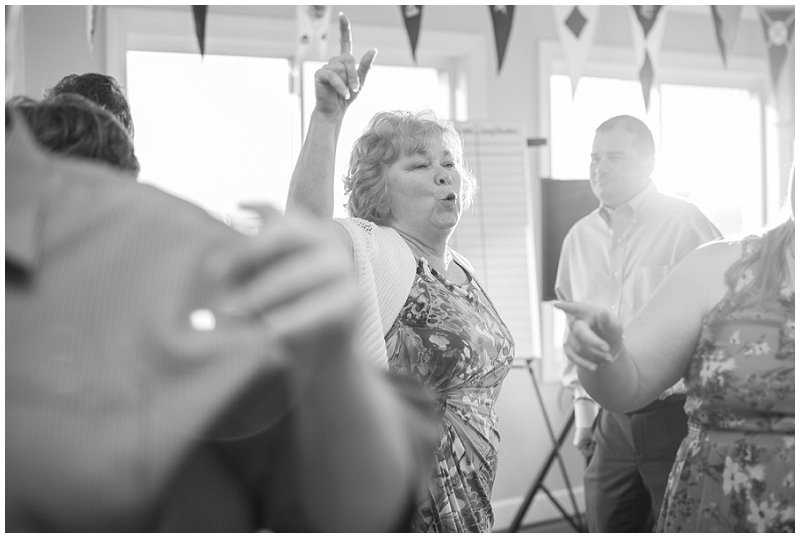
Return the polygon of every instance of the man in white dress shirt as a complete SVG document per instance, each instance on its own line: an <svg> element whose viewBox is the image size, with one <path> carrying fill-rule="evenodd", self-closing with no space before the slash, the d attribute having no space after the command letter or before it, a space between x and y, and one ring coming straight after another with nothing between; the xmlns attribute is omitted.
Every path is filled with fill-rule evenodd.
<svg viewBox="0 0 800 538"><path fill-rule="evenodd" d="M651 133L643 122L631 116L617 116L606 121L597 128L591 154L590 179L592 190L601 203L600 207L576 223L567 234L562 249L556 281L556 294L562 300L583 302L612 309L623 323L627 323L644 304L670 270L695 248L722 235L715 226L691 203L658 193L650 177L655 165L655 144ZM575 444L589 460L584 477L587 517L590 532L652 532L677 450L686 433L685 397L681 382L640 411L618 414L601 410L580 386L575 366L570 362L563 383L573 389L576 418Z"/></svg>

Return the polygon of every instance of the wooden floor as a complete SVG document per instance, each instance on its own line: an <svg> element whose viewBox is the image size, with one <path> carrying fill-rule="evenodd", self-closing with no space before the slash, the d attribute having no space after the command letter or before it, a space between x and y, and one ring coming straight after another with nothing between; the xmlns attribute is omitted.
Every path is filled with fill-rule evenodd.
<svg viewBox="0 0 800 538"><path fill-rule="evenodd" d="M565 519L558 519L550 521L542 522L522 527L519 532L522 533L575 533L577 532L572 525L570 525Z"/></svg>

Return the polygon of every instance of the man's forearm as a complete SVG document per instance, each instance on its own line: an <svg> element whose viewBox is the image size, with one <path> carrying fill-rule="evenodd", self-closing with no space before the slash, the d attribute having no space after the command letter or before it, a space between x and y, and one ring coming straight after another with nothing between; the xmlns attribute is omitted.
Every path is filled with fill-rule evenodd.
<svg viewBox="0 0 800 538"><path fill-rule="evenodd" d="M575 428L591 428L599 411L599 405L591 399L586 397L582 397L574 399L575 421Z"/></svg>

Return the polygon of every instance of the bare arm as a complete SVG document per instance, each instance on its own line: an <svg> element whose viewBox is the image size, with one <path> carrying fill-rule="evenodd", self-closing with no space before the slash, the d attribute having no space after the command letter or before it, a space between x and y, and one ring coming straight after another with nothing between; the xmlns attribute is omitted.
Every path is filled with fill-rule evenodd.
<svg viewBox="0 0 800 538"><path fill-rule="evenodd" d="M333 215L335 150L342 121L320 115L316 110L312 114L308 132L291 179L286 208L287 214L303 210L323 219L331 219Z"/></svg>
<svg viewBox="0 0 800 538"><path fill-rule="evenodd" d="M350 23L345 14L340 14L341 51L339 56L333 58L315 74L315 88L316 104L310 120L309 129L290 183L286 209L287 214L302 209L320 218L329 219L333 217L333 201L335 153L341 126L346 110L356 97L377 53L374 49L366 53L357 67L353 56Z"/></svg>
<svg viewBox="0 0 800 538"><path fill-rule="evenodd" d="M734 244L716 243L701 248L693 252L670 273L644 307L630 322L623 331L619 322L609 311L585 305L563 304L558 306L576 318L565 350L569 358L579 366L579 377L584 387L602 407L614 412L624 412L634 410L650 403L663 391L674 384L685 372L700 334L703 319L725 294L724 273L739 254L739 246Z"/></svg>

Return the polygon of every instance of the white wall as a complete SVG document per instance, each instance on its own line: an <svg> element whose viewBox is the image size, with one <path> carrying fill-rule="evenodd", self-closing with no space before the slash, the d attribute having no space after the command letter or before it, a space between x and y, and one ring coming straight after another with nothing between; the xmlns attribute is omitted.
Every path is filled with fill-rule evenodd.
<svg viewBox="0 0 800 538"><path fill-rule="evenodd" d="M487 118L469 118L473 120L487 119L494 123L511 122L521 126L530 137L547 137L548 133L540 131L537 98L537 45L540 40L558 40L551 6L517 6L513 26L502 72L497 74L492 25L488 6L425 6L418 48L418 57L426 55L425 29L433 29L475 33L485 36L491 68L486 77L488 88ZM24 72L17 83L17 92L40 98L43 88L54 83L65 74L106 70L105 50L106 30L101 6L93 55L87 48L85 6L26 6L23 10L22 53L21 63ZM495 530L507 528L539 465L549 449L549 440L529 376L525 369L513 369L508 377L498 404L502 439L499 466L493 500L497 514ZM663 47L665 51L717 54L717 49L709 6L668 7ZM352 21L356 55L371 45L359 42L358 25L396 26L396 39L405 45L407 41L398 6L334 6L334 12L345 11ZM597 44L629 46L632 42L627 6L605 6L601 9L596 38ZM787 62L780 92L780 120L785 126L781 141L783 156L790 155L794 137L794 56L792 52ZM732 54L767 60L763 34L752 6L748 6ZM208 17L213 17L215 12L252 14L287 20L285 24L294 25L295 8L291 6L210 6ZM545 384L542 388L547 409L556 430L563 417L558 384ZM582 506L581 476L583 465L582 458L570 445L563 452L572 483L578 486L578 499ZM541 494L530 511L529 521L559 516ZM533 173L533 206L540 215L537 153L543 149L530 149L530 169ZM563 495L563 485L556 465L547 484L569 506ZM159 9L183 10L191 18L189 6L163 6Z"/></svg>

